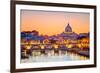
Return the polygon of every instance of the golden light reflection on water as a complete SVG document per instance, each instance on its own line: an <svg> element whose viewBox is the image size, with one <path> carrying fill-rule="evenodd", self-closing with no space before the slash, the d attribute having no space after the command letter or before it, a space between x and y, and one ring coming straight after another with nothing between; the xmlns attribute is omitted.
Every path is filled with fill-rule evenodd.
<svg viewBox="0 0 100 73"><path fill-rule="evenodd" d="M32 52L31 58L29 57L29 58L27 58L27 62L28 62L28 60L30 60L31 59L32 61L41 62L43 61L47 62L47 61L59 61L60 60L60 61L76 61L76 60L88 60L89 58L85 56L80 55L78 53L74 53L75 52L67 51L67 50L58 50L53 48L52 50L44 50L45 48L43 44L39 46L41 47L41 50L36 49L36 50L33 50L31 51ZM26 50L29 50L30 47L33 47L31 45L28 45L26 46L27 49ZM58 48L58 45L54 45L55 48L57 47ZM27 54L25 50L25 56L27 56ZM36 59L36 57L39 57ZM57 51L55 52L55 50ZM48 60L47 60L48 57ZM44 50L44 51L43 50ZM41 52L42 51L42 52ZM22 60L23 60L23 59Z"/></svg>
<svg viewBox="0 0 100 73"><path fill-rule="evenodd" d="M68 57L72 60L85 60L90 59L88 57L79 55L79 54L74 53L65 51L59 51L59 53L54 53L54 51L46 51L45 54L41 54L39 51L35 52L37 51L33 52L33 56L32 54L33 57L37 56L41 56L39 57L44 56L49 56L47 57L56 56L54 57L59 56L65 56L67 58Z"/></svg>
<svg viewBox="0 0 100 73"><path fill-rule="evenodd" d="M55 62L60 61L74 61L83 60L87 60L90 58L83 56L70 52L64 51L63 52L61 51L60 50L58 55L58 53L54 53L54 51L46 51L47 54L42 54L38 51L34 51L36 52L32 52L32 56L31 56L27 59L21 59L21 63L35 62L50 62L57 61Z"/></svg>

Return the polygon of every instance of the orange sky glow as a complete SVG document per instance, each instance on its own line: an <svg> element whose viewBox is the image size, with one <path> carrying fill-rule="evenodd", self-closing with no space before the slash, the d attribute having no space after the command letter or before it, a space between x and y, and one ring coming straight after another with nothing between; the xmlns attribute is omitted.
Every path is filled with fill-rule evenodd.
<svg viewBox="0 0 100 73"><path fill-rule="evenodd" d="M86 33L90 32L90 26L89 28L90 24L90 14L88 13L82 13L66 12L60 12L44 11L36 11L32 10L34 11L30 10L21 10L21 32L24 31L29 31L36 30L38 31L40 35L54 35L59 34L63 32L64 32L66 25L67 27L68 22L72 28L73 32L75 32L79 34L80 33Z"/></svg>

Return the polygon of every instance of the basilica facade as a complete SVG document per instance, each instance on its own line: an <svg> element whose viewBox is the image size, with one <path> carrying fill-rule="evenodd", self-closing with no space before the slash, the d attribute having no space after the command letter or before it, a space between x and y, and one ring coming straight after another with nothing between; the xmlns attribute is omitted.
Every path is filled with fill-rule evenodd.
<svg viewBox="0 0 100 73"><path fill-rule="evenodd" d="M72 31L72 29L69 23L68 23L67 27L66 25L65 31L60 34L59 36L63 37L65 39L76 40L78 38L78 34Z"/></svg>

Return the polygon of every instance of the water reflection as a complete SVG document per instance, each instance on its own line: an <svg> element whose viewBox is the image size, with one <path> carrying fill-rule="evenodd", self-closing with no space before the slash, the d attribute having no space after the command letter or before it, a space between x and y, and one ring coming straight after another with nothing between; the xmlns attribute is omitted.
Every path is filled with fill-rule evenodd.
<svg viewBox="0 0 100 73"><path fill-rule="evenodd" d="M56 52L53 51L55 50L45 50L45 52L42 51L41 53L41 50L33 50L31 55L27 58L25 59L21 59L21 63L25 63L36 62L52 62L63 61L67 61L80 60L85 60L90 59L88 57L80 55L76 53L71 52L63 50L60 50Z"/></svg>

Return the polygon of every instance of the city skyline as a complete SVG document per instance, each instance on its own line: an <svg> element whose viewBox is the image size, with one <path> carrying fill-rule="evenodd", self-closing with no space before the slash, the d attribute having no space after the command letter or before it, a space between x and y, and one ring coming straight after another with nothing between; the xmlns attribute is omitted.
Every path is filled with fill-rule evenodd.
<svg viewBox="0 0 100 73"><path fill-rule="evenodd" d="M26 10L22 10L21 13L21 32L26 31L30 31L35 30L39 32L39 33L43 35L47 35L51 36L52 35L56 35L61 33L65 31L66 30L64 30L68 23L70 24L70 25L73 29L73 31L79 34L80 33L88 33L89 31L89 27L90 29L89 24L90 23L89 20L90 20L89 15L88 13L79 13L63 12L57 12L41 11L34 11Z"/></svg>

